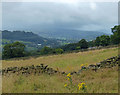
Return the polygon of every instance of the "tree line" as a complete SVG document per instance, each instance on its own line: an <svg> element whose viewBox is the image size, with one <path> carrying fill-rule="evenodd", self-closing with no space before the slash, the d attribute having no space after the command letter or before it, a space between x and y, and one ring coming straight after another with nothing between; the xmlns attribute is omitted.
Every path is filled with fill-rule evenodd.
<svg viewBox="0 0 120 95"><path fill-rule="evenodd" d="M120 25L116 25L118 26L114 26L112 29L111 27L112 35L108 36L110 35L104 35L96 37L96 39L91 41L86 41L85 39L81 39L79 42L75 43L71 43L67 45L59 47L60 48L54 48L46 47L46 46L43 48L39 50L35 51L31 51L29 52L25 51L25 46L24 44L19 42L15 42L10 44L5 45L3 48L3 59L13 58L18 57L30 56L39 55L57 54L61 54L68 51L79 50L83 49L87 49L88 47L105 46L112 45L116 45L120 43Z"/></svg>
<svg viewBox="0 0 120 95"><path fill-rule="evenodd" d="M97 39L90 41L86 41L85 39L81 39L78 43L73 43L60 47L65 51L69 51L73 50L86 49L89 47L93 47L98 46L96 47L101 46L116 45L120 43L120 32L119 34L120 30L120 25L116 26L115 25L112 29L111 27L112 35L108 36L110 35L102 35L95 38Z"/></svg>

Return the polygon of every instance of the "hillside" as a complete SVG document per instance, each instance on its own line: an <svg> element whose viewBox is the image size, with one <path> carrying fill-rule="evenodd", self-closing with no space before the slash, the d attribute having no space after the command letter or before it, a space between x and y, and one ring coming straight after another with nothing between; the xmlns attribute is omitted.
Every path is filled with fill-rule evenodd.
<svg viewBox="0 0 120 95"><path fill-rule="evenodd" d="M27 46L35 48L39 48L37 47L41 48L45 46L55 47L60 45L59 41L58 43L57 40L53 39L48 39L40 36L31 32L19 31L12 31L12 32L7 30L3 30L5 31L2 31L2 36L3 42L2 43L3 45L9 43L16 41L20 41L27 45Z"/></svg>
<svg viewBox="0 0 120 95"><path fill-rule="evenodd" d="M94 50L82 52L74 53L68 53L64 54L56 55L43 56L35 58L36 57L29 57L31 58L27 57L23 58L24 59L20 58L15 60L13 59L5 60L1 61L3 62L3 68L7 67L18 66L28 66L33 64L36 65L43 63L42 64L50 65L49 66L54 68L55 70L57 67L62 71L66 71L68 72L74 70L78 70L80 65L82 64L86 65L99 63L101 61L105 59L109 58L113 56L116 56L118 53L118 48L109 48L111 49L106 49Z"/></svg>
<svg viewBox="0 0 120 95"><path fill-rule="evenodd" d="M61 93L70 93L71 90L73 90L73 93L83 93L83 92L73 88L77 88L78 83L83 82L87 85L87 93L118 93L118 85L117 87L118 81L118 67L116 66L114 67L108 68L104 68L100 69L96 72L89 70L84 71L80 74L79 75L75 74L71 76L73 81L73 84L77 86L72 88L74 89L70 89L70 90L64 87L65 82L66 83L69 84L69 82L66 75L58 74L49 75L47 74L35 74L37 75L32 74L26 75L28 74L10 74L3 76L3 83L2 81L3 86L2 91L3 89L3 93L11 93L9 92L16 93ZM111 48L109 49L94 50L90 51L76 53L72 53L57 55L43 56L36 58L33 57L29 58L21 58L17 59L3 60L3 68L14 67L22 67L27 68L25 67L34 65L36 66L41 64L47 65L51 68L55 69L56 71L57 67L59 71L64 71L68 73L71 71L77 71L80 69L80 65L83 64L86 66L86 65L95 64L108 58L110 58L117 55L118 51L118 48Z"/></svg>
<svg viewBox="0 0 120 95"><path fill-rule="evenodd" d="M98 36L104 35L105 33L97 31L88 31L78 30L64 29L53 29L52 31L52 29L48 31L47 30L41 31L37 34L44 36L42 37L52 38L56 38L63 39L72 40L70 39L78 41L81 39L92 40L94 39Z"/></svg>

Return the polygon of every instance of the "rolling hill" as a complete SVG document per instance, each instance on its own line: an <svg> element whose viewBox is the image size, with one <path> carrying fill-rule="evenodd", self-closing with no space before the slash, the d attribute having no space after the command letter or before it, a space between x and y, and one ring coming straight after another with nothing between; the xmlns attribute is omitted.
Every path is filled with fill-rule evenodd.
<svg viewBox="0 0 120 95"><path fill-rule="evenodd" d="M40 36L31 32L19 31L12 31L12 32L7 30L3 30L5 31L2 31L2 41L3 39L2 44L4 45L8 43L11 43L15 41L21 41L22 42L29 47L40 48L45 47L43 46L55 47L60 45L59 41L58 43L57 40L53 39L49 39L48 37L48 39Z"/></svg>
<svg viewBox="0 0 120 95"><path fill-rule="evenodd" d="M41 31L37 34L39 35L43 35L41 36L48 38L54 38L63 39L72 40L70 39L78 41L81 39L92 40L96 38L98 36L102 36L100 35L107 34L102 32L96 31L88 31L78 30L64 29L52 29L48 31L47 30L45 31Z"/></svg>

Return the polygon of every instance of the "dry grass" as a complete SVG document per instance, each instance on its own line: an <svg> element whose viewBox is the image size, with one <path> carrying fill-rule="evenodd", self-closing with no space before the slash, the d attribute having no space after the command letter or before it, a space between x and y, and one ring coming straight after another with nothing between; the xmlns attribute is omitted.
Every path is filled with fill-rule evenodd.
<svg viewBox="0 0 120 95"><path fill-rule="evenodd" d="M79 70L81 64L87 65L91 64L95 64L101 61L110 57L115 56L118 54L118 49L116 48L113 48L109 49L105 49L97 50L82 52L76 53L72 53L66 54L56 55L44 56L36 58L31 57L31 58L24 60L20 59L20 60L15 59L17 60L3 60L2 62L2 66L3 68L10 67L19 66L17 67L21 66L19 67L23 66L34 65L32 64L36 65L41 64L41 63L46 64L55 69L58 67L61 71L65 71L69 72L67 71Z"/></svg>
<svg viewBox="0 0 120 95"><path fill-rule="evenodd" d="M118 54L118 48L113 48L109 49L106 49L90 51L85 52L73 53L57 55L44 56L36 58L30 58L25 60L19 59L21 60L15 59L17 60L3 60L2 65L3 63L3 68L9 67L20 66L20 67L23 66L34 65L32 64L37 65L42 63L47 64L51 67L55 69L58 67L60 71L68 71L66 72L72 71L76 71L80 69L80 64L86 64L84 65L90 64L94 64L110 57L115 56ZM68 89L64 88L64 83L68 83L67 78L65 75L56 75L58 74L52 75L42 74L40 75L31 75L27 76L23 75L17 75L3 76L3 84L2 82L3 87L2 89L3 93L46 93L68 93L70 92ZM94 72L90 70L84 71L82 74L78 75L74 75L72 76L73 80L73 83L77 86L78 83L81 82L85 82L88 88L87 87L87 92L90 93L117 93L118 91L118 68L116 67L112 67L114 68L107 68L101 69L96 72ZM73 91L76 93L77 91L78 90Z"/></svg>
<svg viewBox="0 0 120 95"><path fill-rule="evenodd" d="M65 85L63 84L68 83L67 78L65 75L50 75L42 74L39 76L35 75L31 75L26 77L25 75L21 76L22 75L16 76L18 75L5 76L3 78L3 93L11 93L9 92L16 93L70 93L70 91L63 86ZM73 75L72 77L74 85L76 85L77 86L79 82L85 82L87 86L87 92L90 93L118 93L118 78L117 67L113 67L115 68L110 68L99 70L97 71L99 72L94 72L90 70L86 71L79 75ZM74 93L78 92L76 91L78 90L74 90Z"/></svg>

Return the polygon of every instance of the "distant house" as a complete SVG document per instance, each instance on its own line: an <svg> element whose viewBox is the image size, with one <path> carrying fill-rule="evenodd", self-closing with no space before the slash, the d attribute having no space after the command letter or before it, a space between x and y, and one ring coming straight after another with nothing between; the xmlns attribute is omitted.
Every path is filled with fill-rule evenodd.
<svg viewBox="0 0 120 95"><path fill-rule="evenodd" d="M97 47L90 47L87 49L97 49Z"/></svg>
<svg viewBox="0 0 120 95"><path fill-rule="evenodd" d="M36 45L41 46L43 44L38 44Z"/></svg>

